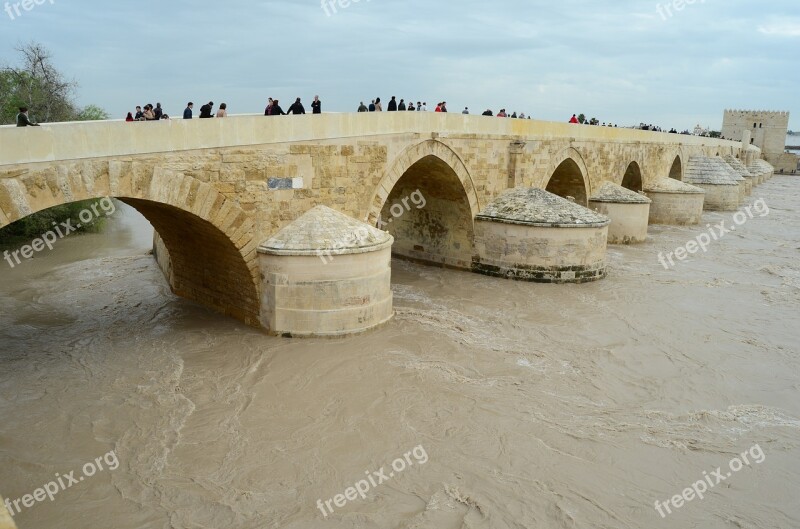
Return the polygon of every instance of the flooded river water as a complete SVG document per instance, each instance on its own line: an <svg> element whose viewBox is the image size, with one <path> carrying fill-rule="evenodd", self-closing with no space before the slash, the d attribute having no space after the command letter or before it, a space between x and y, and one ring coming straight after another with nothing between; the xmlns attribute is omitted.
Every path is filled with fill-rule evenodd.
<svg viewBox="0 0 800 529"><path fill-rule="evenodd" d="M341 340L294 340L271 337L172 295L150 254L151 232L146 223L122 207L104 234L69 237L25 265L0 272L0 493L13 501L72 471L85 479L16 515L20 529L252 528L329 529L734 528L800 528L800 180L778 176L756 189L748 203L763 197L770 215L754 217L700 253L666 271L656 257L691 241L707 227L652 227L648 244L609 248L609 278L593 284L556 286L520 283L395 261L392 269L397 318L377 331ZM725 478L704 493L662 517L654 504L667 501L720 468ZM112 451L119 463L89 476L81 469ZM750 449L750 461L728 477L729 462ZM369 490L342 503L347 489L366 480ZM706 213L706 223L731 222L732 213Z"/></svg>

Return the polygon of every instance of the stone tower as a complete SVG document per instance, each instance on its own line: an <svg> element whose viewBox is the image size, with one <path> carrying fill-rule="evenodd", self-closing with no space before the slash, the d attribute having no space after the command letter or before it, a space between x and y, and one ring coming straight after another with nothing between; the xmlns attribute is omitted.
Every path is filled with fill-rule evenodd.
<svg viewBox="0 0 800 529"><path fill-rule="evenodd" d="M751 131L751 144L761 149L763 157L779 171L783 169L786 173L796 170L798 161L797 156L785 153L785 145L789 124L790 112L725 110L721 135L727 139L741 140L745 131Z"/></svg>

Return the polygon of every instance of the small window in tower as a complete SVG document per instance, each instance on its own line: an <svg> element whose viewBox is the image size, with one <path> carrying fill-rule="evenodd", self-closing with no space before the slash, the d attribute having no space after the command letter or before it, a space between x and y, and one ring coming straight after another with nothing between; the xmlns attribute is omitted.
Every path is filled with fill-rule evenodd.
<svg viewBox="0 0 800 529"><path fill-rule="evenodd" d="M760 125L759 123L759 128L762 128L763 127L763 123L761 123Z"/></svg>
<svg viewBox="0 0 800 529"><path fill-rule="evenodd" d="M753 128L757 128L757 123L754 123Z"/></svg>

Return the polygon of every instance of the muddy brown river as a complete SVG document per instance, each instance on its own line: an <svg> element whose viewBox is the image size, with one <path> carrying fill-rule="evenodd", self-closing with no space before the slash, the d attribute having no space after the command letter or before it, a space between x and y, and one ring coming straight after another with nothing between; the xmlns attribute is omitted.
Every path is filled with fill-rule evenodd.
<svg viewBox="0 0 800 529"><path fill-rule="evenodd" d="M12 501L73 473L67 487L15 515L20 529L257 528L320 529L564 529L603 528L791 529L800 525L800 179L777 176L756 190L747 203L763 198L770 214L750 219L700 253L666 271L658 259L721 221L731 225L733 213L707 213L701 227L652 227L648 244L609 248L609 278L593 284L556 286L520 283L396 261L392 262L396 318L380 330L341 340L295 340L271 337L172 295L150 255L151 230L144 220L122 206L103 234L66 237L54 250L12 269L0 261L0 493Z"/></svg>

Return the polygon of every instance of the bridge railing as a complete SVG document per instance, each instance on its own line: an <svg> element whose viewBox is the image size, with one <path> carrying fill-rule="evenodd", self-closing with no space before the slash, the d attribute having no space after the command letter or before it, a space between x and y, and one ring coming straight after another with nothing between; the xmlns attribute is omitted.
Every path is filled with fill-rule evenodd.
<svg viewBox="0 0 800 529"><path fill-rule="evenodd" d="M588 141L632 143L736 146L740 143L708 138L637 130L541 121L427 112L381 112L267 117L260 115L243 115L220 119L166 120L151 122L100 121L45 124L40 127L0 127L0 166L32 163L145 154L278 143L301 142L414 133L429 136L433 133L441 135L466 135L505 136L523 139L551 139L560 138Z"/></svg>

